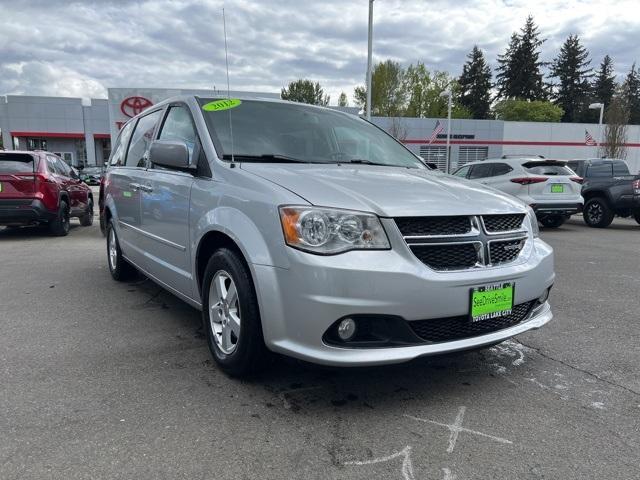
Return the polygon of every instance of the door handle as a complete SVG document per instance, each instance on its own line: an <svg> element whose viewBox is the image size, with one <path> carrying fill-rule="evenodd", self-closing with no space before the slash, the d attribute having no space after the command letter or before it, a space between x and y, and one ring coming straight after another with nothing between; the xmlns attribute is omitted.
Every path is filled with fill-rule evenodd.
<svg viewBox="0 0 640 480"><path fill-rule="evenodd" d="M143 191L148 193L153 192L153 188L151 186L147 185L139 185L139 189Z"/></svg>
<svg viewBox="0 0 640 480"><path fill-rule="evenodd" d="M129 186L133 191L137 191L141 189L142 186L140 184L134 183L130 183Z"/></svg>

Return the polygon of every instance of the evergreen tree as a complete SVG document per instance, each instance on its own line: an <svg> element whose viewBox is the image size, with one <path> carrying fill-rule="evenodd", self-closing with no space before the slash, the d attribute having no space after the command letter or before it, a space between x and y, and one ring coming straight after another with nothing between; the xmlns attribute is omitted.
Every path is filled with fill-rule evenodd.
<svg viewBox="0 0 640 480"><path fill-rule="evenodd" d="M284 100L288 100L296 102L325 106L329 104L330 97L324 94L324 91L318 82L314 83L310 80L300 79L289 83L288 88L281 88L281 98Z"/></svg>
<svg viewBox="0 0 640 480"><path fill-rule="evenodd" d="M546 99L546 93L541 68L546 64L540 60L540 48L546 39L540 39L540 34L532 16L529 16L519 34L513 33L505 54L499 56L498 74L496 76L500 98L516 98L533 101Z"/></svg>
<svg viewBox="0 0 640 480"><path fill-rule="evenodd" d="M636 68L636 64L634 63L623 84L622 89L622 95L623 99L626 104L629 114L629 123L635 125L640 124L640 72Z"/></svg>
<svg viewBox="0 0 640 480"><path fill-rule="evenodd" d="M473 49L467 56L468 60L463 67L463 70L458 82L460 91L459 103L470 111L474 119L486 119L489 117L491 98L490 92L491 86L491 70L485 60L483 53L476 45Z"/></svg>
<svg viewBox="0 0 640 480"><path fill-rule="evenodd" d="M348 101L347 96L345 92L341 92L341 93L338 100L338 106L343 107L348 107Z"/></svg>
<svg viewBox="0 0 640 480"><path fill-rule="evenodd" d="M611 104L616 89L616 85L613 61L609 55L605 55L599 69L596 74L592 88L593 97L596 102L600 102L605 104L605 108Z"/></svg>
<svg viewBox="0 0 640 480"><path fill-rule="evenodd" d="M581 45L578 35L570 35L562 46L558 55L554 60L551 69L551 76L557 78L559 82L556 86L557 88L554 94L555 103L565 111L561 121L568 122L576 122L581 121L589 101L590 87L589 79L592 75L590 65L589 55L585 47Z"/></svg>

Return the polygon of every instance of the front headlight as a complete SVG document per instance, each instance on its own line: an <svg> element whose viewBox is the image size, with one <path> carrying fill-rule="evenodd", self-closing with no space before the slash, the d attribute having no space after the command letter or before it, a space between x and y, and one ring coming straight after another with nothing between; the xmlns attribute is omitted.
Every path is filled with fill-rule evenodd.
<svg viewBox="0 0 640 480"><path fill-rule="evenodd" d="M539 237L539 227L537 218L535 213L533 209L529 206L527 206L527 211L532 230L533 235L534 239Z"/></svg>
<svg viewBox="0 0 640 480"><path fill-rule="evenodd" d="M390 248L389 242L385 232L377 216L373 214L347 210L326 208L287 206L282 206L280 210L280 216L286 243L292 247L312 253L321 254L335 254L357 249L386 249Z"/></svg>

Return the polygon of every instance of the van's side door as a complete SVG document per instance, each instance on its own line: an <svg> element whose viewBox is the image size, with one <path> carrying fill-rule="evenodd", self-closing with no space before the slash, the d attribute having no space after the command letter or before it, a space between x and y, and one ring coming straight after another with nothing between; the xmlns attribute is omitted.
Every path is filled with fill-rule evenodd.
<svg viewBox="0 0 640 480"><path fill-rule="evenodd" d="M127 148L125 157L120 161L120 165L110 171L110 189L116 207L117 223L117 232L121 248L125 256L140 268L146 269L147 265L143 248L143 233L141 229L142 218L141 211L141 192L140 187L143 183L146 170L149 149L161 117L162 110L157 110L142 116L135 122Z"/></svg>
<svg viewBox="0 0 640 480"><path fill-rule="evenodd" d="M184 295L193 298L193 274L190 262L190 249L189 218L191 189L194 182L194 173L176 170L149 164L145 179L141 188L142 210L142 223L141 227L145 234L143 244L149 273L169 287ZM197 163L196 155L200 152L200 144L189 108L180 102L168 106L157 136L159 140L173 140L185 142L189 150L190 163Z"/></svg>

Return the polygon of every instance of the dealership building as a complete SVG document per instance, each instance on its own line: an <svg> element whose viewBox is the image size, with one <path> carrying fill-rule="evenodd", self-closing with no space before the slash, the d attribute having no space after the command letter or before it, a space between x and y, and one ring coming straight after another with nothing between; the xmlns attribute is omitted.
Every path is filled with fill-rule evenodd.
<svg viewBox="0 0 640 480"><path fill-rule="evenodd" d="M108 159L113 141L120 127L130 118L153 104L179 94L194 94L202 96L226 96L226 91L133 88L108 88L108 99L91 99L26 96L0 96L0 128L4 147L27 150L41 149L56 153L73 165L101 165ZM538 122L508 122L496 120L451 120L450 161L452 169L468 162L506 155L541 155L547 158L566 159L592 158L598 156L598 147L586 142L587 134L597 140L601 137L598 124L569 124ZM398 118L374 117L373 122L400 138L411 150L444 169L446 163L446 120L423 118ZM626 159L631 171L636 174L640 169L640 126L629 126L627 130ZM279 93L267 92L231 92L232 96L244 98L279 98ZM445 128L433 135L438 125ZM351 113L357 113L357 109L347 108Z"/></svg>

